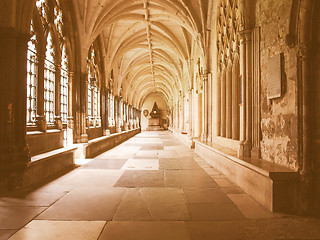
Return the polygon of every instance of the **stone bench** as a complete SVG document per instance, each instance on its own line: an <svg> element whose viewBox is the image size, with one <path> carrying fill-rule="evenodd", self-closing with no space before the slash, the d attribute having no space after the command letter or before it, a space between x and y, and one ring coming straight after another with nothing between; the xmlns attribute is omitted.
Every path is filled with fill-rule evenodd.
<svg viewBox="0 0 320 240"><path fill-rule="evenodd" d="M298 173L295 171L286 167L260 159L238 158L236 151L221 146L213 143L205 142L198 140L194 140L195 144L195 152L213 167L220 171L233 182L254 198L261 204L271 211L291 213L294 211L294 207L298 182Z"/></svg>
<svg viewBox="0 0 320 240"><path fill-rule="evenodd" d="M88 143L83 146L83 155L87 158L91 158L97 156L97 155L114 147L135 135L140 132L140 129L134 129L132 130L124 131L120 133L115 133L108 136L99 137L89 141Z"/></svg>
<svg viewBox="0 0 320 240"><path fill-rule="evenodd" d="M28 163L27 167L23 176L23 187L33 186L34 185L38 185L45 181L66 170L70 169L74 167L74 153L77 148L75 147L69 147L65 148L61 148L44 153L36 155L31 158L31 162Z"/></svg>

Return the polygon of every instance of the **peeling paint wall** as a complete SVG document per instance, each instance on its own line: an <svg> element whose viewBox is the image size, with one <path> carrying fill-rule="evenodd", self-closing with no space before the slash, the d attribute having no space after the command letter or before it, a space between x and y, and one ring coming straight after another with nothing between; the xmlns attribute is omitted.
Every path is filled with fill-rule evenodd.
<svg viewBox="0 0 320 240"><path fill-rule="evenodd" d="M289 25L291 5L292 0L269 0L271 1L258 0L256 6L256 25L261 27L261 47L260 51L261 61L261 131L262 135L261 148L261 157L263 159L296 169L298 168L298 146L297 101L297 53L296 49L290 47L286 44L285 39L289 29ZM267 99L268 74L268 62L270 58L279 53L284 53L284 59L283 93L281 98L270 100Z"/></svg>

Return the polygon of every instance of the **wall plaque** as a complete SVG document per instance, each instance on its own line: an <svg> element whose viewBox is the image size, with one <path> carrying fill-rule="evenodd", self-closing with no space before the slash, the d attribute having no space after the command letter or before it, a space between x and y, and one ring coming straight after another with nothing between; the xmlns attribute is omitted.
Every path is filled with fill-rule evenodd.
<svg viewBox="0 0 320 240"><path fill-rule="evenodd" d="M268 64L268 99L273 99L281 97L282 87L281 89L282 83L282 79L283 63L282 65L283 59L283 54L281 53L276 55L269 59Z"/></svg>

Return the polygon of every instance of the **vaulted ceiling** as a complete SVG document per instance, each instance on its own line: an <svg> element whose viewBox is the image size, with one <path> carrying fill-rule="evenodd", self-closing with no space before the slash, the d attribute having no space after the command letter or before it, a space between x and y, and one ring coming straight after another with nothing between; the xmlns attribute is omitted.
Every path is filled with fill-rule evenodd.
<svg viewBox="0 0 320 240"><path fill-rule="evenodd" d="M152 92L159 92L168 103L176 95L187 90L190 84L193 66L197 61L195 56L200 54L205 44L206 25L208 8L208 0L73 0L79 29L83 56L87 56L89 47L98 36L102 39L104 52L105 70L107 74L113 69L115 82L114 91L116 95L121 94L126 101L139 107L147 95Z"/></svg>

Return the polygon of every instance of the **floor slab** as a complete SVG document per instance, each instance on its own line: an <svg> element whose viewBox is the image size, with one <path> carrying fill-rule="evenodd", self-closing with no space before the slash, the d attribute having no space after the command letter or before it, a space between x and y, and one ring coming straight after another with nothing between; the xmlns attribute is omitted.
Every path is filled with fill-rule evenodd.
<svg viewBox="0 0 320 240"><path fill-rule="evenodd" d="M245 219L245 217L235 205L231 203L229 204L223 204L203 203L191 203L193 204L188 204L188 207L191 213L192 219L192 220L199 221L208 221L212 220L221 221L240 220Z"/></svg>
<svg viewBox="0 0 320 240"><path fill-rule="evenodd" d="M128 159L95 159L90 162L82 167L84 169L109 169L120 170L124 164L125 164Z"/></svg>
<svg viewBox="0 0 320 240"><path fill-rule="evenodd" d="M224 204L228 204L232 203L232 202L228 196L218 188L213 188L215 189L184 189L185 196L188 203L207 203Z"/></svg>
<svg viewBox="0 0 320 240"><path fill-rule="evenodd" d="M0 230L0 240L7 240L16 232L18 231L16 230Z"/></svg>
<svg viewBox="0 0 320 240"><path fill-rule="evenodd" d="M142 197L140 190L135 188L131 189L129 188L124 195L118 208L113 220L118 221L140 221L153 220L150 213L148 206L146 202Z"/></svg>
<svg viewBox="0 0 320 240"><path fill-rule="evenodd" d="M0 198L0 206L13 206L40 207L47 207L49 206L58 200L66 194L66 192L45 192L41 191L37 190L39 191L22 192L10 193Z"/></svg>
<svg viewBox="0 0 320 240"><path fill-rule="evenodd" d="M122 170L159 170L159 160L157 159L130 159L123 165Z"/></svg>
<svg viewBox="0 0 320 240"><path fill-rule="evenodd" d="M153 222L147 221L143 222L139 221L121 221L123 222L116 221L108 222L106 226L103 231L102 235L100 236L99 240L190 240L185 223L180 221L151 221Z"/></svg>
<svg viewBox="0 0 320 240"><path fill-rule="evenodd" d="M44 220L82 220L101 221L112 220L115 213L120 203L121 198L125 192L125 189L121 188L88 187L82 187L75 189L45 211L37 217L37 219Z"/></svg>
<svg viewBox="0 0 320 240"><path fill-rule="evenodd" d="M45 207L11 207L5 206L7 207L0 207L0 229L6 230L13 229L19 229L21 228L37 216L47 208Z"/></svg>
<svg viewBox="0 0 320 240"><path fill-rule="evenodd" d="M27 225L11 237L9 240L67 240L71 239L82 240L96 240L99 236L106 222L102 221L58 221L38 220L34 220Z"/></svg>
<svg viewBox="0 0 320 240"><path fill-rule="evenodd" d="M117 187L123 187L132 188L137 187L135 188L148 187L163 187L165 186L164 181L164 172L162 171L156 171L152 170L148 171L138 170L134 171L128 170L123 173L123 174L115 184L114 186Z"/></svg>
<svg viewBox="0 0 320 240"><path fill-rule="evenodd" d="M190 222L186 222L187 229L191 239L194 240L211 240L215 239L220 240L235 240L244 239L243 237L247 229L251 227L252 223L245 221L220 221L222 222L216 221L194 221Z"/></svg>
<svg viewBox="0 0 320 240"><path fill-rule="evenodd" d="M183 188L210 188L217 187L217 185L211 177L204 172L206 171L200 170L165 170L166 186L166 187Z"/></svg>
<svg viewBox="0 0 320 240"><path fill-rule="evenodd" d="M142 188L140 190L142 198L144 199L148 206L150 213L154 220L191 220L191 216L189 211L187 205L182 189L172 188Z"/></svg>

